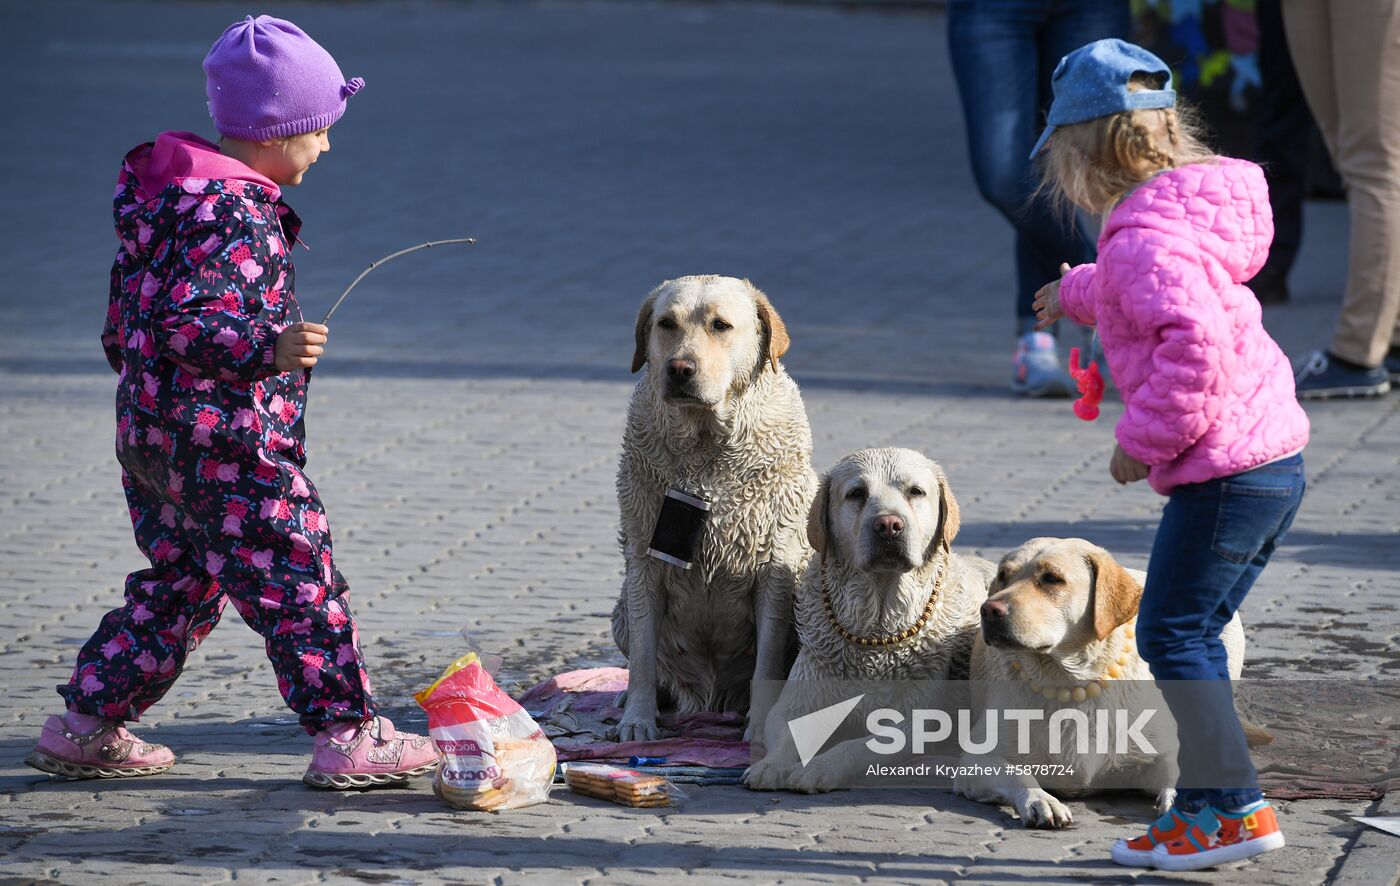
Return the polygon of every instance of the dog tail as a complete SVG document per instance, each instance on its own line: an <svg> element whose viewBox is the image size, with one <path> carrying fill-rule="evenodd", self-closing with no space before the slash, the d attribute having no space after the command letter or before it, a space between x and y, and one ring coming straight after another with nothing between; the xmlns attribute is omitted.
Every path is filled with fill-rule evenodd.
<svg viewBox="0 0 1400 886"><path fill-rule="evenodd" d="M1271 744L1274 740L1274 736L1262 727L1254 723L1244 716L1240 714L1239 721L1249 747L1256 747Z"/></svg>

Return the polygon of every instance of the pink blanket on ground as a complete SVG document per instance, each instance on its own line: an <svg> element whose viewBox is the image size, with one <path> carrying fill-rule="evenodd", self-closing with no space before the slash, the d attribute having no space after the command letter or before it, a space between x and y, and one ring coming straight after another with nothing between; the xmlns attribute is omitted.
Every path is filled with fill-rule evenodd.
<svg viewBox="0 0 1400 886"><path fill-rule="evenodd" d="M1397 700L1389 692L1366 684L1327 686L1328 692L1303 692L1310 687L1297 681L1256 681L1240 684L1235 697L1242 711L1275 735L1275 743L1252 750L1262 786L1269 796L1279 799L1339 798L1372 800L1400 787L1400 773L1391 716ZM627 669L610 667L568 671L529 689L518 699L554 744L561 761L593 760L626 763L631 756L660 757L670 766L745 767L750 763L743 718L735 712L661 716L659 723L665 738L644 742L615 742L607 735L623 715L615 703L616 695L628 687ZM1356 718L1357 711L1374 711L1375 717Z"/></svg>
<svg viewBox="0 0 1400 886"><path fill-rule="evenodd" d="M631 756L664 758L667 766L746 767L749 763L749 747L743 739L745 724L742 715L735 713L662 714L657 722L665 738L652 741L617 742L607 735L622 717L622 710L614 704L617 695L628 687L628 673L625 668L609 667L573 671L560 674L527 690L518 700L551 739L561 761L593 760L626 763Z"/></svg>

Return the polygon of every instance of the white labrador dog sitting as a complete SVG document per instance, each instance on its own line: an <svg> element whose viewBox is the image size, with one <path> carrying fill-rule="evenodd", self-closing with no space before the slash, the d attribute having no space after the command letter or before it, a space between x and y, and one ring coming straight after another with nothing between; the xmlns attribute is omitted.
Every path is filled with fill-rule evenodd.
<svg viewBox="0 0 1400 886"><path fill-rule="evenodd" d="M786 685L770 713L764 733L771 743L764 758L745 771L744 782L753 790L827 791L848 784L871 759L864 736L843 741L803 764L787 724L794 718L842 701L848 690L829 681L939 681L965 678L981 606L995 569L989 561L952 554L951 545L960 525L959 508L942 469L922 454L906 449L865 449L844 457L824 478L809 513L808 538L818 555L809 563L798 592L797 613L800 649Z"/></svg>
<svg viewBox="0 0 1400 886"><path fill-rule="evenodd" d="M1151 671L1137 653L1134 628L1146 573L1123 568L1106 550L1082 539L1036 538L1003 556L990 595L981 608L982 629L973 651L971 671L974 711L1043 710L1046 719L1030 730L1029 754L1014 753L1020 735L1016 724L1001 722L994 752L963 757L961 770L978 765L982 774L958 774L956 791L976 801L1011 804L1026 827L1064 828L1073 823L1070 810L1056 797L1077 797L1107 786L1139 785L1155 796L1159 814L1171 806L1177 777L1175 725L1160 695L1151 689ZM1081 752L1074 729L1065 727L1058 752L1051 753L1047 721L1064 709L1083 713L1092 731L1088 754ZM1221 632L1233 681L1242 671L1245 640L1238 614ZM1149 755L1125 734L1148 706L1158 711L1138 731L1158 752ZM1272 739L1255 725L1243 722L1250 743L1264 743ZM1034 767L1029 774L1008 774L1006 764L1010 761ZM1098 724L1108 725L1107 753L1099 753ZM980 723L973 730L980 739L987 724Z"/></svg>
<svg viewBox="0 0 1400 886"><path fill-rule="evenodd" d="M646 368L631 397L617 479L621 545L626 562L625 581L611 620L615 641L628 660L630 675L617 734L622 741L656 739L659 697L678 712L749 710L750 681L785 678L794 650L793 600L797 579L810 555L802 531L817 479L810 465L811 435L799 390L779 361L790 343L785 326L765 295L746 280L717 276L692 276L664 282L645 298L636 321L633 372ZM688 570L648 554L664 498L673 489L710 503Z"/></svg>

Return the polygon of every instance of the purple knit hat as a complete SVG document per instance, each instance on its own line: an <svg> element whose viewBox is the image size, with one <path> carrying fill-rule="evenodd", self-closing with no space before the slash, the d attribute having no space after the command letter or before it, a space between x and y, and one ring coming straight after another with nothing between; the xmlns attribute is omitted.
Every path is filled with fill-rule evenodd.
<svg viewBox="0 0 1400 886"><path fill-rule="evenodd" d="M203 61L210 114L220 135L250 142L292 136L327 128L344 114L347 99L365 84L358 76L347 82L333 57L294 23L262 14L255 19L251 16L228 27L213 45Z"/></svg>

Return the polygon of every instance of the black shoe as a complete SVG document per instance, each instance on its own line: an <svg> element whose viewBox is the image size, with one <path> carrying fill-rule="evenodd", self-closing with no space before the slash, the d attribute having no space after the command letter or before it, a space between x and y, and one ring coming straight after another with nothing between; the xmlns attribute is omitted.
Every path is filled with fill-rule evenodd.
<svg viewBox="0 0 1400 886"><path fill-rule="evenodd" d="M1315 351L1307 357L1295 374L1295 385L1298 399L1366 398L1382 396L1389 391L1391 382L1387 367L1365 368L1353 368L1340 364L1336 358L1324 351Z"/></svg>
<svg viewBox="0 0 1400 886"><path fill-rule="evenodd" d="M1392 383L1400 383L1400 353L1393 349L1391 352L1384 360L1383 367Z"/></svg>
<svg viewBox="0 0 1400 886"><path fill-rule="evenodd" d="M1286 277L1272 274L1268 275L1261 274L1246 283L1261 304L1280 304L1289 301L1290 293Z"/></svg>

